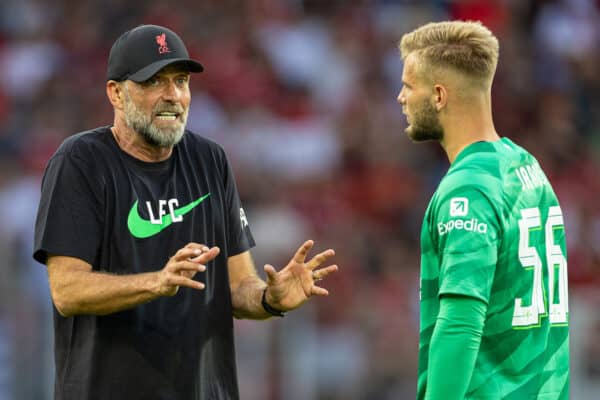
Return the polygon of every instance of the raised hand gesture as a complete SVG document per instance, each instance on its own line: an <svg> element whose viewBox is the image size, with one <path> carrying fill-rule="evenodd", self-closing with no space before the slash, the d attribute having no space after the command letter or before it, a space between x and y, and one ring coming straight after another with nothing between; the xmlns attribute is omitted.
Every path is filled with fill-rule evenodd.
<svg viewBox="0 0 600 400"><path fill-rule="evenodd" d="M318 254L306 262L306 258L308 253L315 243L311 240L308 240L299 248L289 263L280 271L276 271L273 266L268 264L264 266L264 270L267 276L267 281L266 300L269 305L278 310L286 311L292 310L300 306L308 300L313 295L325 296L330 293L324 288L318 286L314 284L339 269L337 265L330 265L326 267L318 268L335 254L334 250L329 249Z"/></svg>

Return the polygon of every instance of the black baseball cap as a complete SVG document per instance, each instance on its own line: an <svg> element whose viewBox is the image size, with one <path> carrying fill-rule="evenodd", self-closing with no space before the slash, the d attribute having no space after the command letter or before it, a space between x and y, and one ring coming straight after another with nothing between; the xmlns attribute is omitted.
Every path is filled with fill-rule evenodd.
<svg viewBox="0 0 600 400"><path fill-rule="evenodd" d="M189 58L188 52L183 41L176 33L169 29L158 25L141 25L122 34L115 42L110 51L107 72L107 80L119 81L130 80L137 82L144 82L163 68L174 63L182 63L186 65L190 72L203 72L203 66L198 62Z"/></svg>

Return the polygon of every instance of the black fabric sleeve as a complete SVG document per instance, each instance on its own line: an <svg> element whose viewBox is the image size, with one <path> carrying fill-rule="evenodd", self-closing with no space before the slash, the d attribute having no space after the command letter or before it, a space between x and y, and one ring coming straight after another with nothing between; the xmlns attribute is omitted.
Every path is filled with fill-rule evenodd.
<svg viewBox="0 0 600 400"><path fill-rule="evenodd" d="M38 262L46 264L48 253L59 255L75 257L90 263L94 269L98 268L98 255L102 237L102 185L94 166L81 155L76 155L72 152L60 150L50 161L47 167L42 181L41 196L35 227L34 250L33 256Z"/></svg>
<svg viewBox="0 0 600 400"><path fill-rule="evenodd" d="M241 202L232 168L223 152L222 151L223 174L226 202L225 212L227 213L227 217L228 225L226 231L227 232L229 256L239 254L255 246L255 242L250 229L247 217L243 208Z"/></svg>

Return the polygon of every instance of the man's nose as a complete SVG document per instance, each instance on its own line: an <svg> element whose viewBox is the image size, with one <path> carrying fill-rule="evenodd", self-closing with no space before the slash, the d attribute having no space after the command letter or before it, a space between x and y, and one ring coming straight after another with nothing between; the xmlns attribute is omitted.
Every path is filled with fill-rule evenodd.
<svg viewBox="0 0 600 400"><path fill-rule="evenodd" d="M397 101L400 105L404 105L405 101L404 95L403 94L403 90L401 90L398 95L397 97Z"/></svg>
<svg viewBox="0 0 600 400"><path fill-rule="evenodd" d="M163 97L165 100L176 101L174 100L179 100L182 94L182 89L175 84L174 82L169 82L166 86L163 92Z"/></svg>

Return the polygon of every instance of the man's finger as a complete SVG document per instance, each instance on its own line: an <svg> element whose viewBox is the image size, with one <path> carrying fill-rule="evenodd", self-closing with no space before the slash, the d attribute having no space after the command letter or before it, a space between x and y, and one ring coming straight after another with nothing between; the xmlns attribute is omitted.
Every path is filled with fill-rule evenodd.
<svg viewBox="0 0 600 400"><path fill-rule="evenodd" d="M220 252L219 248L215 246L215 247L211 248L208 250L192 258L191 257L191 261L205 264L211 261L217 257Z"/></svg>
<svg viewBox="0 0 600 400"><path fill-rule="evenodd" d="M293 261L299 263L304 263L305 260L308 253L313 246L314 245L314 241L310 240L308 240L298 249L293 258Z"/></svg>
<svg viewBox="0 0 600 400"><path fill-rule="evenodd" d="M335 255L335 251L333 249L329 249L320 253L314 257L307 263L307 267L311 270L313 270L319 266L323 263L329 258Z"/></svg>
<svg viewBox="0 0 600 400"><path fill-rule="evenodd" d="M321 287L315 286L313 286L311 290L311 294L314 295L321 296L325 296L329 295L329 291Z"/></svg>
<svg viewBox="0 0 600 400"><path fill-rule="evenodd" d="M185 260L187 261L181 261L171 264L168 269L171 272L187 271L202 272L206 270L206 266L198 263Z"/></svg>
<svg viewBox="0 0 600 400"><path fill-rule="evenodd" d="M173 258L176 261L186 260L195 257L199 256L203 254L201 249L200 248L188 247L184 247L176 252Z"/></svg>
<svg viewBox="0 0 600 400"><path fill-rule="evenodd" d="M268 285L273 285L276 281L277 276L277 272L273 266L269 264L265 264L264 269L267 278L266 280Z"/></svg>
<svg viewBox="0 0 600 400"><path fill-rule="evenodd" d="M216 246L210 249L205 246L197 245L199 246L195 246L185 247L179 250L173 257L175 261L181 261L190 259L195 262L206 263L213 260L220 253L220 249Z"/></svg>
<svg viewBox="0 0 600 400"><path fill-rule="evenodd" d="M185 277L180 275L173 275L169 280L169 284L173 286L185 287L189 287L189 288L201 290L205 288L205 287L204 283L191 279Z"/></svg>
<svg viewBox="0 0 600 400"><path fill-rule="evenodd" d="M316 270L313 271L312 276L314 280L320 280L324 278L329 275L329 274L338 270L338 266L336 265L332 265L327 267Z"/></svg>
<svg viewBox="0 0 600 400"><path fill-rule="evenodd" d="M194 248L202 250L202 252L207 252L209 249L209 247L203 244L193 242L189 242L185 247L186 248Z"/></svg>

